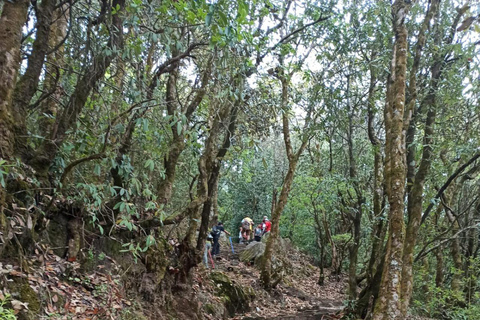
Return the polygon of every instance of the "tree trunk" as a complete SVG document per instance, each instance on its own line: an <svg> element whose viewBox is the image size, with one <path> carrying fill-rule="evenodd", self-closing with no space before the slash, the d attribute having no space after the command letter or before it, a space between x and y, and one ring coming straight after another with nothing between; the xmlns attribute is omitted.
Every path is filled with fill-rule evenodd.
<svg viewBox="0 0 480 320"><path fill-rule="evenodd" d="M275 209L277 201L277 193L278 193L276 188L273 188L272 195L271 211L270 215L273 216Z"/></svg>
<svg viewBox="0 0 480 320"><path fill-rule="evenodd" d="M307 141L305 137L296 153L293 152L289 129L288 108L288 91L289 81L288 76L284 74L283 68L277 76L281 81L282 86L281 105L282 110L283 136L289 165L279 197L278 201L275 205L275 209L272 215L272 227L267 241L261 269L261 279L263 287L267 290L271 289L278 283L277 279L272 282L272 262L273 250L279 236L279 223L281 215L286 205L293 181L298 160L303 151L306 146Z"/></svg>
<svg viewBox="0 0 480 320"><path fill-rule="evenodd" d="M195 237L201 218L201 209L204 204L208 200L209 188L208 182L211 175L218 152L217 141L221 129L220 126L221 122L226 118L226 114L231 107L223 107L219 113L214 104L210 109L209 122L209 134L205 144L204 150L198 162L199 177L197 181L197 189L195 198L190 203L184 211L184 216L189 216L189 223L186 234L183 239L180 246L180 255L179 259L181 264L181 269L177 280L181 283L186 283L190 276L190 270L200 262L203 254L203 248L196 249Z"/></svg>
<svg viewBox="0 0 480 320"><path fill-rule="evenodd" d="M338 256L338 253L336 245L331 235L330 229L327 218L325 212L323 212L323 224L325 231L326 237L330 244L331 248L331 257L332 255L331 262L332 274L336 276L338 281L338 275L340 274L341 270L341 264L340 260Z"/></svg>
<svg viewBox="0 0 480 320"><path fill-rule="evenodd" d="M414 250L420 225L423 207L423 195L425 180L431 165L431 161L433 154L433 127L436 115L434 97L427 116L425 128L425 133L422 158L420 166L416 175L414 183L408 196L408 208L407 210L409 218L406 233L406 240L403 255L402 286L402 314L406 314L413 290L413 262Z"/></svg>
<svg viewBox="0 0 480 320"><path fill-rule="evenodd" d="M438 289L443 287L444 279L444 275L443 270L444 266L443 253L443 248L445 248L441 245L435 250L436 268L435 281L435 285ZM442 210L442 206L438 206L436 211L435 218L435 225L437 230L440 231L443 229L439 226L440 223L441 214Z"/></svg>
<svg viewBox="0 0 480 320"><path fill-rule="evenodd" d="M198 239L197 240L197 250L201 250L204 248L210 223L210 215L212 208L214 208L216 204L218 192L218 182L220 175L221 163L231 144L231 139L234 134L236 127L239 100L232 109L230 116L229 124L224 139L222 146L218 152L216 160L209 178L208 187L208 196L207 200L203 205L201 222Z"/></svg>
<svg viewBox="0 0 480 320"><path fill-rule="evenodd" d="M324 284L325 277L324 272L324 268L325 262L324 258L326 242L322 230L322 223L319 216L320 214L317 209L312 199L312 204L314 208L314 213L315 227L317 239L317 244L319 248L320 252L320 262L319 260L320 268L320 273L319 278L317 282L317 284L323 286Z"/></svg>
<svg viewBox="0 0 480 320"><path fill-rule="evenodd" d="M436 265L435 286L438 288L443 288L444 279L443 268L444 263L443 262L443 248L444 247L440 246L435 250Z"/></svg>
<svg viewBox="0 0 480 320"><path fill-rule="evenodd" d="M289 161L289 166L277 204L271 220L272 226L266 245L261 273L261 279L263 286L267 291L273 288L272 275L272 262L273 250L279 237L279 223L281 215L286 204L293 180L297 162L297 161L293 159ZM284 117L288 117L285 114Z"/></svg>
<svg viewBox="0 0 480 320"><path fill-rule="evenodd" d="M32 51L28 58L28 64L25 72L17 84L13 96L13 103L15 127L16 134L15 149L16 154L20 155L24 158L31 156L27 143L27 130L26 125L27 109L33 96L35 95L40 79L40 75L43 69L44 62L49 46L50 29L54 15L57 0L44 0L38 6L36 13L37 22L36 27L35 39L32 46Z"/></svg>
<svg viewBox="0 0 480 320"><path fill-rule="evenodd" d="M176 173L176 169L180 156L183 151L185 147L185 144L183 140L174 141L171 145L169 149L168 154L164 159L165 177L161 182L157 192L158 196L158 200L159 204L163 204L165 206L170 200L172 196L173 185L175 180Z"/></svg>
<svg viewBox="0 0 480 320"><path fill-rule="evenodd" d="M462 287L463 270L462 251L460 243L459 237L454 237L451 241L451 251L453 262L454 269L451 282L451 289L455 300L461 297ZM448 208L445 206L445 214L449 221L453 226L451 232L452 236L458 233L460 229L459 222L450 210L451 201L447 200L447 204ZM452 196L452 200L457 197Z"/></svg>
<svg viewBox="0 0 480 320"><path fill-rule="evenodd" d="M428 109L425 127L422 158L418 170L415 175L415 145L413 142L416 130L416 126L415 119L409 123L406 139L407 155L408 205L407 209L408 217L405 246L403 254L403 265L401 282L402 290L402 314L406 314L407 312L413 290L413 260L414 250L421 222L421 218L423 207L423 194L425 181L430 168L433 154L433 142L434 126L436 114L436 93L438 86L438 80L440 76L440 66L441 62L436 61L431 69L431 82L428 94L421 109ZM418 70L422 49L425 43L426 36L425 33L428 28L433 17L437 15L439 5L439 1L432 1L419 33L413 67L411 71L409 91L410 93L410 101L408 104L407 117L411 117L416 100L417 91L416 84L416 74ZM421 114L420 110L414 114ZM437 16L434 23L438 22Z"/></svg>
<svg viewBox="0 0 480 320"><path fill-rule="evenodd" d="M355 313L359 318L364 319L370 319L372 314L375 303L378 298L380 287L383 270L384 262L385 259L380 259L380 263L376 271L373 275L372 279L365 287L360 293L356 303L355 309ZM383 258L384 258L385 251L378 254Z"/></svg>
<svg viewBox="0 0 480 320"><path fill-rule="evenodd" d="M211 65L212 61L210 60L207 67L203 72L201 88L198 89L196 95L189 105L182 110L177 102L178 98L176 89L178 73L178 64L169 74L166 90L166 94L167 110L172 122L171 131L173 139L167 154L164 159L165 177L160 183L157 193L159 203L165 205L170 201L172 195L172 191L176 173L176 169L180 156L185 148L185 126L182 127L179 133L174 121L181 121L180 115L185 116L188 124L194 112L200 104L206 92L205 88L211 76Z"/></svg>
<svg viewBox="0 0 480 320"><path fill-rule="evenodd" d="M20 51L21 47L22 29L26 21L28 8L30 1L26 0L21 0L17 1L4 1L3 8L0 18L0 160L13 160L15 136L14 129L14 111L11 107L12 97L18 74L21 62ZM6 199L6 190L0 185L0 232L8 236L8 222L3 210L7 207ZM0 256L5 245L0 245ZM4 239L5 243L9 239Z"/></svg>
<svg viewBox="0 0 480 320"><path fill-rule="evenodd" d="M44 85L44 91L51 95L41 102L39 107L40 111L39 125L38 126L40 134L46 139L51 138L47 135L51 133L54 124L58 109L57 101L60 101L62 94L62 90L57 84L61 74L60 69L65 65L63 41L67 35L67 31L69 15L69 9L66 4L55 11L53 22L50 27L50 34L48 40L50 50L58 46L57 50L47 55L46 74Z"/></svg>
<svg viewBox="0 0 480 320"><path fill-rule="evenodd" d="M358 252L360 244L360 219L354 219L353 224L353 232L354 234L353 239L354 243L351 246L349 250L349 300L355 300L357 296L357 278L356 273L358 256Z"/></svg>
<svg viewBox="0 0 480 320"><path fill-rule="evenodd" d="M320 251L320 257L319 266L320 272L319 277L317 283L318 285L322 286L324 285L325 277L324 268L325 263L325 259L324 255L325 253L325 242L322 235L321 231L319 229L317 237L317 243L319 247Z"/></svg>
<svg viewBox="0 0 480 320"><path fill-rule="evenodd" d="M368 120L368 136L371 143L374 154L374 171L373 194L373 212L372 221L374 221L374 231L372 234L372 250L367 269L367 285L371 282L382 257L384 239L386 232L384 225L384 219L382 219L383 211L385 206L384 195L383 170L382 164L383 160L381 147L381 143L374 131L374 118L375 98L374 96L376 84L376 71L373 65L370 65L370 81L367 104ZM372 55L372 61L375 56L374 52Z"/></svg>
<svg viewBox="0 0 480 320"><path fill-rule="evenodd" d="M172 195L172 190L176 172L176 168L179 158L185 147L184 137L183 133L184 129L183 125L181 133L177 131L177 126L173 125L175 120L180 121L180 119L176 119L179 115L179 110L177 103L177 89L176 91L178 72L178 63L171 72L170 72L166 87L166 96L167 110L172 122L171 131L173 139L167 154L164 159L165 177L160 184L158 191L158 200L159 204L167 205Z"/></svg>
<svg viewBox="0 0 480 320"><path fill-rule="evenodd" d="M213 203L216 199L216 195L218 191L218 182L220 174L220 168L221 166L218 160L217 160L213 167L212 171L208 180L208 195L207 199L203 205L202 209L201 218L201 222L196 246L197 250L201 250L204 248L210 224L210 218L214 204Z"/></svg>
<svg viewBox="0 0 480 320"><path fill-rule="evenodd" d="M375 320L398 320L406 318L401 309L401 285L402 257L404 242L403 228L404 200L406 172L406 154L403 127L403 121L405 109L406 70L407 58L407 29L405 25L405 20L409 5L404 0L396 0L392 7L393 24L395 35L395 41L393 58L394 64L392 71L392 100L387 101L385 111L386 146L385 153L387 158L385 170L387 185L387 193L390 206L389 219L389 229L384 268L380 287L379 296L376 302L373 318Z"/></svg>
<svg viewBox="0 0 480 320"><path fill-rule="evenodd" d="M112 7L119 7L118 13L112 16L112 26L108 43L108 47L112 49L113 54L107 55L102 53L94 57L92 63L87 67L83 76L80 76L76 84L75 89L63 111L58 115L57 120L50 139L46 140L32 162L40 175L47 176L49 167L55 158L67 135L67 132L76 124L77 118L87 101L91 92L95 86L104 76L108 68L115 57L116 53L123 48L123 19L125 4L125 0L113 0Z"/></svg>
<svg viewBox="0 0 480 320"><path fill-rule="evenodd" d="M468 242L467 251L465 256L465 260L464 271L465 277L468 281L465 288L465 295L466 301L470 304L472 300L477 289L477 284L475 280L478 276L475 275L475 268L472 268L472 262L474 262L477 257L480 246L478 239L478 232L476 228L467 232ZM473 211L469 216L469 226L479 220L480 216L480 200L477 200L477 203ZM478 191L480 194L480 189Z"/></svg>
<svg viewBox="0 0 480 320"><path fill-rule="evenodd" d="M357 269L358 253L361 239L360 234L361 222L363 210L362 209L363 198L357 178L357 172L355 159L353 138L354 132L353 120L355 115L354 110L351 106L349 98L350 78L351 77L347 76L347 89L346 93L347 99L348 125L347 137L349 169L349 177L354 187L357 199L356 203L351 207L349 217L352 222L352 235L353 243L349 249L349 299L355 300L357 296L357 278L356 273Z"/></svg>
<svg viewBox="0 0 480 320"><path fill-rule="evenodd" d="M14 134L14 111L11 105L14 90L16 83L21 61L20 49L21 49L22 30L27 18L27 13L30 1L26 0L20 0L16 1L4 1L3 8L0 19L0 158L5 159L11 159L13 155L15 135ZM2 196L0 199L2 207L3 205ZM0 195L4 193L0 190Z"/></svg>
<svg viewBox="0 0 480 320"><path fill-rule="evenodd" d="M437 93L443 70L446 64L447 53L443 53L434 55L434 60L430 69L431 75L430 83L426 97L422 102L420 108L427 111L425 123L423 147L422 156L418 170L413 179L409 177L411 185L408 195L408 221L406 233L406 240L403 255L403 266L401 282L402 290L402 313L406 314L413 290L413 258L416 241L420 227L422 218L424 185L432 163L434 139L433 135L437 109L436 100ZM434 18L434 43L440 47L443 38L439 28L439 10L440 0L432 1L424 22L418 41L424 39L424 33L431 19ZM460 9L458 13L451 30L456 30L456 26L462 13ZM450 45L453 39L453 34L446 38L446 45ZM409 154L415 154L414 146L410 145ZM410 155L408 159L410 168L414 162ZM413 174L412 169L408 168L411 176ZM411 123L410 127L415 127L415 123ZM411 134L416 133L414 128Z"/></svg>

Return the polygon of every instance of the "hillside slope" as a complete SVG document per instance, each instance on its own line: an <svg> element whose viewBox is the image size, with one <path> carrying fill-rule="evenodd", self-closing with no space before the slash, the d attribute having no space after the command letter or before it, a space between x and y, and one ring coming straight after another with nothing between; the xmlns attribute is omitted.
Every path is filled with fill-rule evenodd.
<svg viewBox="0 0 480 320"><path fill-rule="evenodd" d="M312 265L309 257L299 252L290 245L283 254L288 266L284 271L284 280L270 293L263 290L259 282L259 272L254 265L240 261L239 256L247 246L243 244L233 244L233 250L228 242L223 242L221 253L215 260L215 268L206 268L203 264L194 269L191 287L178 289L166 297L155 297L154 302L148 301L134 290L141 285L139 278L132 278L132 274L141 273L140 261L127 269L124 264L102 253L88 253L102 259L87 260L81 263L66 261L44 247L45 251L37 250L35 255L24 259L22 264L11 261L0 263L0 299L6 302L5 306L14 311L19 320L47 319L67 319L82 320L105 319L227 319L314 319L319 315L332 315L328 319L337 319L334 315L341 311L345 282L327 278L324 286L317 286L318 269Z"/></svg>

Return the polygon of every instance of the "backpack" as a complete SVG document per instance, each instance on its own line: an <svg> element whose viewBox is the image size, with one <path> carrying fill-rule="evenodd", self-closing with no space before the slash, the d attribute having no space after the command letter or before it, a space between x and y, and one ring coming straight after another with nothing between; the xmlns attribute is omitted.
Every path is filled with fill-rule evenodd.
<svg viewBox="0 0 480 320"><path fill-rule="evenodd" d="M221 230L216 226L214 226L211 231L210 233L212 237L217 238L220 236L221 232Z"/></svg>

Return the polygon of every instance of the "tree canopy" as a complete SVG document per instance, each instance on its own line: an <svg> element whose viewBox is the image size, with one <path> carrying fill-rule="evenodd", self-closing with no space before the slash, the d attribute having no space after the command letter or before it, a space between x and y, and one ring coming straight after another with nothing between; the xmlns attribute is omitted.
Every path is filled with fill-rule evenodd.
<svg viewBox="0 0 480 320"><path fill-rule="evenodd" d="M273 224L266 244L260 279L265 290L272 291L282 278L275 272L274 255L283 237L314 258L320 270L318 285L322 285L328 267L334 276L348 275L348 314L357 319L405 319L408 312L436 318L473 319L479 311L480 128L479 47L480 41L479 4L468 1L387 1L165 0L14 0L0 3L0 260L26 258L42 245L54 249L60 257L84 263L87 249L112 250L104 241L116 241L115 251L130 255L154 275L153 286L163 293L175 291L175 285L191 283L193 269L200 265L209 229L220 220L235 238L242 219L248 216L258 223L267 215Z"/></svg>

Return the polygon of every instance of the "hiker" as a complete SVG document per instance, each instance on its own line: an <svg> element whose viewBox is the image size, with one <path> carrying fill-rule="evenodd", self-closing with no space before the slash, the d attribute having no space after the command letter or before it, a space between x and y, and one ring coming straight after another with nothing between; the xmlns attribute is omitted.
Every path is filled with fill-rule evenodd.
<svg viewBox="0 0 480 320"><path fill-rule="evenodd" d="M241 222L243 230L243 235L244 241L248 243L248 242L250 239L251 234L253 230L253 225L254 223L252 219L250 219L247 215Z"/></svg>
<svg viewBox="0 0 480 320"><path fill-rule="evenodd" d="M264 216L263 219L263 234L268 233L266 232L270 232L272 224L271 223L267 217L268 216Z"/></svg>
<svg viewBox="0 0 480 320"><path fill-rule="evenodd" d="M218 222L218 224L212 228L211 234L213 238L213 243L212 256L218 255L220 252L220 247L219 240L221 233L221 232L225 232L228 235L230 235L230 233L224 229L223 224L222 222Z"/></svg>
<svg viewBox="0 0 480 320"><path fill-rule="evenodd" d="M262 234L263 236L263 231L262 224L259 224L255 230L254 233L254 237L255 241L260 242L261 240Z"/></svg>
<svg viewBox="0 0 480 320"><path fill-rule="evenodd" d="M211 234L208 234L207 236L207 240L206 242L204 254L203 261L207 268L209 268L208 261L209 252L210 252L212 248L212 244L213 238Z"/></svg>
<svg viewBox="0 0 480 320"><path fill-rule="evenodd" d="M242 225L241 227L240 225L239 232L238 238L239 238L238 242L241 244L243 241L242 242L243 238L242 231Z"/></svg>

